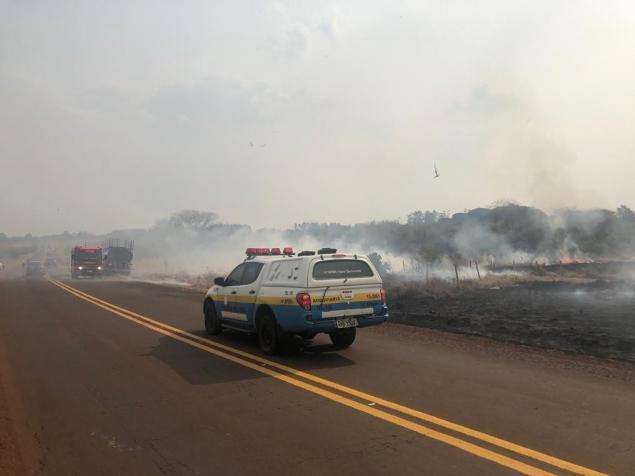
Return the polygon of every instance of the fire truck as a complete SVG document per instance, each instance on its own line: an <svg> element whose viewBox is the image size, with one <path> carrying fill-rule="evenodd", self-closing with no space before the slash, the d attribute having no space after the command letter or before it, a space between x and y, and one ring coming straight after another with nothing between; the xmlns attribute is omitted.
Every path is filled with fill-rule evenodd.
<svg viewBox="0 0 635 476"><path fill-rule="evenodd" d="M91 277L93 278L102 276L103 268L102 247L75 246L72 250L71 255L71 275L72 279L77 279L81 277Z"/></svg>

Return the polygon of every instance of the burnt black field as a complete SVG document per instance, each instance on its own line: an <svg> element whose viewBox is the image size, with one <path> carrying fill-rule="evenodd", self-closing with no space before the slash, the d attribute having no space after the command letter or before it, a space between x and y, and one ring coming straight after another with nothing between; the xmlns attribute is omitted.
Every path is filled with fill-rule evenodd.
<svg viewBox="0 0 635 476"><path fill-rule="evenodd" d="M476 335L509 342L607 358L635 361L635 283L629 279L613 279L600 278L582 282L560 281L540 281L500 286L486 286L435 293L394 292L390 303L392 321L417 326L464 334ZM604 272L609 265L603 266L595 264L586 268Z"/></svg>

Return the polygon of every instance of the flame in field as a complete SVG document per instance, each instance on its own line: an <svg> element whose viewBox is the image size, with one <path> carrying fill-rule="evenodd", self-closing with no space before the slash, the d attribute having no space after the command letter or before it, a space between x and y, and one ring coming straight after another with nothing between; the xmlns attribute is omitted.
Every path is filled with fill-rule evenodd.
<svg viewBox="0 0 635 476"><path fill-rule="evenodd" d="M594 261L593 260L586 258L577 258L572 256L566 255L560 259L561 264L574 264L587 263L591 263Z"/></svg>

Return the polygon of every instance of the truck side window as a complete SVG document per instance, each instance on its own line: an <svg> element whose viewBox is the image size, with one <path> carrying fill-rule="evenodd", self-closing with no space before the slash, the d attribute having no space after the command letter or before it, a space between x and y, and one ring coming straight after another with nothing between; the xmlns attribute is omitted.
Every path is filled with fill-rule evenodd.
<svg viewBox="0 0 635 476"><path fill-rule="evenodd" d="M228 276L225 281L225 286L235 286L241 284L242 276L245 269L246 264L242 263L235 268Z"/></svg>
<svg viewBox="0 0 635 476"><path fill-rule="evenodd" d="M246 285L250 284L256 281L263 266L263 263L256 263L252 262L250 263L246 263L245 271L242 277L241 284Z"/></svg>

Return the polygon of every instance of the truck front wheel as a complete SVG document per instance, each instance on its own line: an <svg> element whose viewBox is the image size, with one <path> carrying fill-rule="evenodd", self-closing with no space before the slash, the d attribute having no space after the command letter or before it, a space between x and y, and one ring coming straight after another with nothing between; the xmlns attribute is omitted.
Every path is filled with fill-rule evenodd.
<svg viewBox="0 0 635 476"><path fill-rule="evenodd" d="M356 336L356 327L351 327L353 328L344 329L332 332L329 335L333 344L336 349L344 349L350 347L355 340Z"/></svg>
<svg viewBox="0 0 635 476"><path fill-rule="evenodd" d="M206 332L210 335L217 335L221 333L222 329L220 320L213 301L206 301L204 309L204 314L205 326Z"/></svg>

